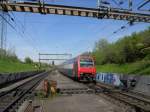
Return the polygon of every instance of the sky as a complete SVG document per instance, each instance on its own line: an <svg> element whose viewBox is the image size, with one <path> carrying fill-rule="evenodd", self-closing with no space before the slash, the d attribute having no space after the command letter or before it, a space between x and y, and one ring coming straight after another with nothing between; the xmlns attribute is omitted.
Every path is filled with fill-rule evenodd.
<svg viewBox="0 0 150 112"><path fill-rule="evenodd" d="M93 50L95 42L103 38L107 39L110 42L114 42L123 37L123 36L130 35L134 32L137 32L142 31L150 26L150 23L136 23L132 26L128 26L126 29L122 30L115 34L111 34L122 26L127 24L129 22L127 21L116 20L104 19L100 19L81 17L70 16L54 15L44 15L40 14L26 13L10 12L9 14L14 18L15 22L11 22L11 20L9 20L15 27L17 31L14 31L8 24L7 35L7 48L15 50L16 54L21 60L25 60L23 59L28 56L34 60L35 61L39 60L38 59L38 53L71 53L74 57L84 52ZM96 8L96 0L51 0L51 2L47 0L47 3L56 4L68 5L75 6L92 7ZM141 0L136 0L137 4L141 2ZM126 3L125 2L124 7L126 7Z"/></svg>

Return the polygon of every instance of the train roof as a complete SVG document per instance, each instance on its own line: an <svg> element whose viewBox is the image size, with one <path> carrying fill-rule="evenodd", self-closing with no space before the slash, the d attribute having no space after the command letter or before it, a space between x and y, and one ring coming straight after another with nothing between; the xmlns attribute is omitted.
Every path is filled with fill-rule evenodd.
<svg viewBox="0 0 150 112"><path fill-rule="evenodd" d="M88 58L93 59L93 56L89 55L85 54L87 55L83 54L81 55L80 55L74 58L66 60L66 61L61 64L60 65L72 63L79 58Z"/></svg>
<svg viewBox="0 0 150 112"><path fill-rule="evenodd" d="M89 55L79 55L80 58L92 58L93 60L93 56Z"/></svg>

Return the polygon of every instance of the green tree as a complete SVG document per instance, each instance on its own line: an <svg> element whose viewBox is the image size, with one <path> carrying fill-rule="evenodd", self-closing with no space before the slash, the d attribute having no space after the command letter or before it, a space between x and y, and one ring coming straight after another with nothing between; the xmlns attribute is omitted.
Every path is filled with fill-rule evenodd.
<svg viewBox="0 0 150 112"><path fill-rule="evenodd" d="M96 59L96 64L105 64L106 62L105 53L104 53L108 48L109 44L107 40L105 39L100 39L99 41L95 43L95 46L93 54Z"/></svg>
<svg viewBox="0 0 150 112"><path fill-rule="evenodd" d="M25 59L25 63L30 64L34 63L33 62L33 61L30 57L26 57Z"/></svg>
<svg viewBox="0 0 150 112"><path fill-rule="evenodd" d="M138 33L133 33L132 35L121 38L117 41L114 43L110 43L105 39L100 39L97 43L96 41L95 46L92 53L96 59L96 64L100 64L113 63L120 64L129 63L144 59L149 59L150 49L150 26L148 29Z"/></svg>

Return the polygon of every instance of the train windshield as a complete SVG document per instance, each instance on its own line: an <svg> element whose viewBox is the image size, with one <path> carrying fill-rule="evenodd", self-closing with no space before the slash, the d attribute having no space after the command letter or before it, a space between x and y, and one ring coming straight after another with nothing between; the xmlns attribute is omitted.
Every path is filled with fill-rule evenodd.
<svg viewBox="0 0 150 112"><path fill-rule="evenodd" d="M93 67L94 65L93 60L91 59L80 59L80 67Z"/></svg>

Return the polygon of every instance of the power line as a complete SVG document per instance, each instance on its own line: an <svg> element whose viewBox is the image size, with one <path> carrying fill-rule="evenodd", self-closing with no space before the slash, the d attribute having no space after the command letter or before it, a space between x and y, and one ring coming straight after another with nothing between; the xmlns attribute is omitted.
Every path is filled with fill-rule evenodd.
<svg viewBox="0 0 150 112"><path fill-rule="evenodd" d="M38 49L37 45L36 47L37 44L37 40L34 40L32 36L26 31L26 34L25 31L25 27L22 23L22 22L17 19L13 13L12 13L14 17L14 22L16 25L17 26L21 28L18 29L22 29L21 33L22 31L23 35L27 36L24 38L26 38L30 41L32 45L34 45L35 48ZM19 25L20 25L22 26L20 27ZM18 24L16 23L20 23ZM25 21L24 20L24 22L25 22ZM36 43L36 44L35 44L35 43Z"/></svg>
<svg viewBox="0 0 150 112"><path fill-rule="evenodd" d="M35 40L33 40L33 38L31 37L31 35L29 35L29 33L25 33L24 29L25 30L25 26L17 19L13 13L11 13L13 16L15 18L13 19L14 21L13 21L15 23L16 26L21 27L19 29L22 29L21 33L22 33L24 36L27 36L25 38L28 39L31 45L34 46L36 49L38 51L37 45L36 47L34 43L35 43ZM21 26L19 26L20 24ZM18 24L18 23L20 23ZM30 38L29 38L30 37Z"/></svg>
<svg viewBox="0 0 150 112"><path fill-rule="evenodd" d="M130 27L134 25L140 24L138 23L128 22L127 24L123 25L118 29L114 31L109 35L107 36L108 38L107 39L111 37L115 34L117 34L117 33L129 28Z"/></svg>
<svg viewBox="0 0 150 112"><path fill-rule="evenodd" d="M117 4L119 3L115 1L117 0L111 0L120 8L121 8L120 4Z"/></svg>
<svg viewBox="0 0 150 112"><path fill-rule="evenodd" d="M23 38L25 37L19 32L17 30L11 23L0 14L0 15L9 25L15 32ZM36 52L38 53L39 52L35 49L34 48L32 45L31 43L31 45ZM27 43L28 43L28 42L27 41Z"/></svg>

